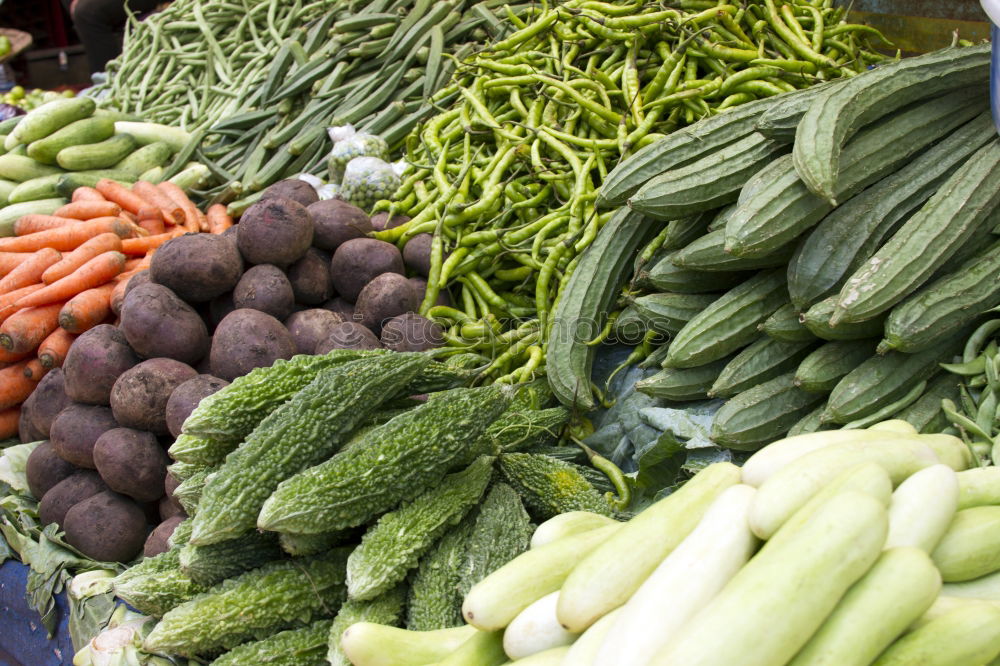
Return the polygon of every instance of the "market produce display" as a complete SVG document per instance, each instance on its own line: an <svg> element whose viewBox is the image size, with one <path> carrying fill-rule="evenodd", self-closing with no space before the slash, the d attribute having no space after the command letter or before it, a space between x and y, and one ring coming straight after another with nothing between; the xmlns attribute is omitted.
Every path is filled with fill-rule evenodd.
<svg viewBox="0 0 1000 666"><path fill-rule="evenodd" d="M466 626L445 631L404 631L389 624L362 620L342 634L340 644L355 666L432 663L493 665L666 664L989 664L1000 652L1000 608L990 587L1000 567L993 533L1000 478L990 470L970 469L971 456L960 438L944 435L921 435L906 422L891 419L863 429L801 435L765 446L740 468L728 463L711 464L674 493L625 523L590 523L533 547L470 588L461 607ZM718 640L719 627L725 627L726 640Z"/></svg>
<svg viewBox="0 0 1000 666"><path fill-rule="evenodd" d="M379 0L371 3L180 0L130 25L122 55L110 64L107 81L79 97L52 99L0 125L0 430L11 439L0 452L0 552L31 566L27 595L49 632L56 625L54 594L68 587L75 664L309 664L338 666L714 664L993 665L1000 657L1000 478L996 474L999 281L1000 142L989 109L990 48L954 38L953 47L906 59L869 26L849 22L848 9L821 0L503 3Z"/></svg>

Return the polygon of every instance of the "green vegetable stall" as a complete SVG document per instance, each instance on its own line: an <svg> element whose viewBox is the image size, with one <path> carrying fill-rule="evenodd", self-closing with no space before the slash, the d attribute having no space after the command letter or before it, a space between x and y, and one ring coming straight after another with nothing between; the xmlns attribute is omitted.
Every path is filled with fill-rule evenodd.
<svg viewBox="0 0 1000 666"><path fill-rule="evenodd" d="M25 644L61 647L41 658L11 639L20 619L0 633L0 654L14 663L335 666L997 666L1000 654L1000 130L989 22L994 3L806 0L573 0L520 3L461 0L177 0L142 20L130 16L122 53L83 101L52 100L5 124L0 168L12 194L0 209L14 229L80 227L70 214L85 209L135 226L146 256L106 289L111 311L71 335L58 362L24 371L34 391L0 411L17 435L0 449L0 554L25 577L25 605L43 630ZM50 263L86 252L68 242L45 256L0 252L0 373L25 360L8 340L18 291L40 289ZM191 222L166 235L164 218Z"/></svg>

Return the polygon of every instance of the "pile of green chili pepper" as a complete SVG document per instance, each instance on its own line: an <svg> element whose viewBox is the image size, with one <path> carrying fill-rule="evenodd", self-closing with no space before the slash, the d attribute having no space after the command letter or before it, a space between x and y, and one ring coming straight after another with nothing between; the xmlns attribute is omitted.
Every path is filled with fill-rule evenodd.
<svg viewBox="0 0 1000 666"><path fill-rule="evenodd" d="M957 429L979 461L992 459L994 465L1000 461L1000 346L997 341L1000 330L1000 318L982 323L970 336L966 343L961 363L942 365L945 369L962 377L957 403L948 399L942 400L942 408L947 418Z"/></svg>
<svg viewBox="0 0 1000 666"><path fill-rule="evenodd" d="M551 7L544 2L533 8L527 20L508 14L517 31L463 62L442 95L455 96L455 102L422 124L406 140L409 169L394 202L380 202L375 210L391 210L413 218L405 224L375 235L401 245L419 233L433 233L431 273L421 312L447 327L446 341L457 350L475 350L492 360L483 375L490 381L522 381L543 372L550 314L581 255L612 213L595 211L594 200L604 177L622 158L671 131L751 100L795 90L829 78L854 75L884 57L861 46L871 27L843 23L845 9L833 7L831 0L793 0L779 7L771 0L757 0L740 5L704 0L657 3L634 1L570 0ZM454 306L435 305L440 291L450 288Z"/></svg>

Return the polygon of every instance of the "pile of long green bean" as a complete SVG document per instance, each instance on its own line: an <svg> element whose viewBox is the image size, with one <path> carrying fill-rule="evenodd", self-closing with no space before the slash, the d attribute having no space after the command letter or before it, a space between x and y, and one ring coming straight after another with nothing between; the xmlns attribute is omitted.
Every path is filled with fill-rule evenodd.
<svg viewBox="0 0 1000 666"><path fill-rule="evenodd" d="M948 399L942 401L944 414L953 423L979 460L991 460L995 466L1000 460L1000 343L1000 319L994 319L983 323L972 333L966 343L961 363L943 365L946 370L960 376L962 382L957 403Z"/></svg>
<svg viewBox="0 0 1000 666"><path fill-rule="evenodd" d="M668 7L642 0L571 0L552 7L544 3L534 8L528 21L508 15L518 31L465 61L441 95L458 95L455 103L421 125L407 140L408 173L394 202L380 202L376 210L392 209L413 219L376 237L402 244L419 233L434 233L429 286L420 312L447 326L447 341L457 349L478 351L493 360L483 375L491 381L519 381L543 372L550 313L582 254L612 213L595 211L595 195L608 171L633 151L678 128L743 103L863 71L867 64L884 58L861 44L871 28L844 23L844 11L827 0L794 0L779 7L770 0L757 0L739 5L703 0L681 0ZM434 305L440 291L452 286L456 307Z"/></svg>

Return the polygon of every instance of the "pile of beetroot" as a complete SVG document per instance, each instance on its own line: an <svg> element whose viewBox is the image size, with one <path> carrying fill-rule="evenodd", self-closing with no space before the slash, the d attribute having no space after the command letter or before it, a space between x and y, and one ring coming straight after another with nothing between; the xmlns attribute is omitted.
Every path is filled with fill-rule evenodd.
<svg viewBox="0 0 1000 666"><path fill-rule="evenodd" d="M118 325L101 324L76 338L61 369L50 371L21 409L20 428L21 441L43 441L29 457L27 475L43 524L58 523L68 543L95 560L128 562L144 550L150 556L165 547L154 528L164 522L177 523L184 511L171 494L178 481L169 475L167 450L197 402L254 369L297 354L320 354L339 348L421 351L442 344L441 327L414 313L424 296L430 249L429 235L414 237L401 252L392 244L366 237L368 233L405 221L381 215L370 219L362 210L338 200L318 200L315 190L304 181L290 180L278 182L225 234L186 234L166 243L154 253L149 270L132 277L117 308Z"/></svg>

